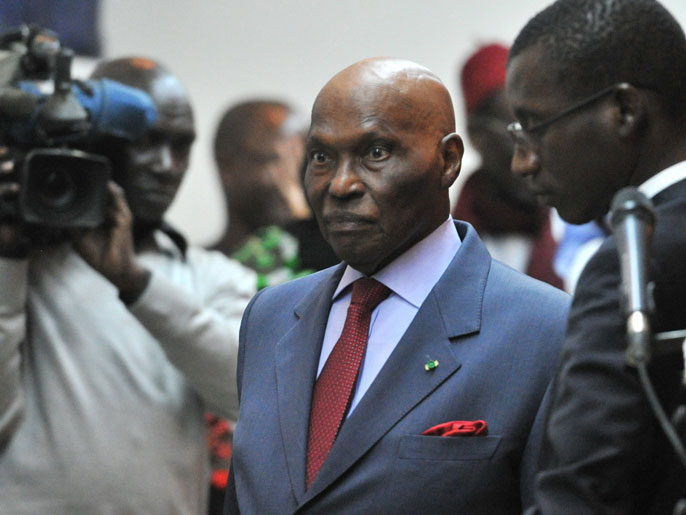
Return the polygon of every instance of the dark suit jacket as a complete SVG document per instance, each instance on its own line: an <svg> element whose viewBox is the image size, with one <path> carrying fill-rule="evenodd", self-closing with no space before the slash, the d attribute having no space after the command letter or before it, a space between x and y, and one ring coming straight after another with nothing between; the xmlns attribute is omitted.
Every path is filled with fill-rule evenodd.
<svg viewBox="0 0 686 515"><path fill-rule="evenodd" d="M482 514L518 513L531 498L533 463L537 456L542 406L564 331L569 300L566 294L492 260L471 225L456 223L463 244L450 265L425 302L368 391L343 425L326 462L308 491L305 486L306 446L311 397L333 292L344 270L342 265L296 281L261 291L248 306L241 326L238 377L241 405L233 451L233 470L228 484L225 514L344 513L457 513ZM445 421L485 419L490 429L487 437L452 437L420 436L425 429ZM439 360L439 366L428 373L423 367L429 359Z"/></svg>
<svg viewBox="0 0 686 515"><path fill-rule="evenodd" d="M676 459L646 401L635 370L625 365L626 321L621 311L619 287L621 282L617 249L613 238L608 238L587 265L577 285L559 372L554 383L554 398L536 493L538 509L545 514L643 514L656 513L671 514L678 497L686 497L686 474ZM650 271L656 284L655 295L657 313L652 321L654 332L686 329L686 181L681 181L653 198L657 219L651 252ZM679 349L676 353L656 355L648 367L660 399L670 416L679 401L681 372L683 360ZM655 353L662 351L658 344Z"/></svg>

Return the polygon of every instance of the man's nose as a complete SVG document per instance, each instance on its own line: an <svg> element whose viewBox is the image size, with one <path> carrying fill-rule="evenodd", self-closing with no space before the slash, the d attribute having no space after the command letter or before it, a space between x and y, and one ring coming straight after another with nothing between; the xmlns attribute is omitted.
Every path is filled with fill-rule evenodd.
<svg viewBox="0 0 686 515"><path fill-rule="evenodd" d="M155 161L155 171L164 172L170 171L174 163L173 154L170 145L166 144L160 144L156 150Z"/></svg>
<svg viewBox="0 0 686 515"><path fill-rule="evenodd" d="M516 175L522 177L535 174L540 169L540 158L535 150L529 147L523 147L519 145L515 145L514 151L511 163L511 171Z"/></svg>
<svg viewBox="0 0 686 515"><path fill-rule="evenodd" d="M352 195L364 192L364 185L354 167L352 163L348 160L341 160L337 168L329 186L329 192L332 196L342 198Z"/></svg>

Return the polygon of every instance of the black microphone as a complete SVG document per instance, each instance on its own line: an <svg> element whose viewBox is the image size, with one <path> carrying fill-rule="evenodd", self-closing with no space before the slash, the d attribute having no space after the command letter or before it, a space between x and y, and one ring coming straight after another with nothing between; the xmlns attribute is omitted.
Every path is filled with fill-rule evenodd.
<svg viewBox="0 0 686 515"><path fill-rule="evenodd" d="M649 317L653 310L653 304L647 280L647 270L648 250L654 227L655 217L652 202L641 192L633 187L625 187L614 195L611 208L611 223L620 261L622 284L621 289L624 302L624 313L627 318L627 331L628 345L625 359L629 365L636 366L640 363L646 363L650 358L651 331Z"/></svg>

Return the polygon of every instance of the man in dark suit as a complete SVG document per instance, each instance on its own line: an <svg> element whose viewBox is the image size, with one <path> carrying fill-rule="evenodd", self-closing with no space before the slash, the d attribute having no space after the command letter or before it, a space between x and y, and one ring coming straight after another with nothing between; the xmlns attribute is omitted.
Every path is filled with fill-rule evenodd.
<svg viewBox="0 0 686 515"><path fill-rule="evenodd" d="M315 101L307 144L306 190L323 234L344 263L305 278L262 290L247 309L241 327L238 373L241 405L225 512L249 514L308 513L515 513L531 502L532 467L538 453L539 422L568 307L568 295L492 260L471 225L450 219L448 190L459 173L463 147L455 128L453 109L447 89L429 70L414 63L395 59L368 59L344 69L327 83Z"/></svg>
<svg viewBox="0 0 686 515"><path fill-rule="evenodd" d="M507 83L508 99L519 122L510 126L516 144L512 167L548 205L555 206L566 221L580 224L607 214L616 191L626 186L635 186L654 202L656 218L650 260L656 310L651 324L655 333L686 328L686 70L686 37L676 20L655 0L559 0L535 16L519 34L510 52ZM553 387L553 398L536 486L536 512L555 514L671 513L679 498L686 496L686 477L649 407L636 371L625 360L627 320L622 311L620 266L615 238L609 237L587 264L577 285L560 366ZM657 345L649 370L660 401L670 415L678 403L683 361L679 352L663 355Z"/></svg>

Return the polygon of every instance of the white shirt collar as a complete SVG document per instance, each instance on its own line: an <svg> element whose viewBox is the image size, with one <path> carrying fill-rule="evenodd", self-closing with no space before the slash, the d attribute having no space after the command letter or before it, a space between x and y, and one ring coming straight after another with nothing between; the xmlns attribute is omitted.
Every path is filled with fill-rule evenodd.
<svg viewBox="0 0 686 515"><path fill-rule="evenodd" d="M426 237L375 274L373 278L384 284L395 293L418 309L447 268L458 250L461 243L451 216L447 220ZM333 295L334 300L350 283L365 275L348 265Z"/></svg>
<svg viewBox="0 0 686 515"><path fill-rule="evenodd" d="M658 173L647 180L638 187L639 191L645 194L648 198L652 198L664 190L676 183L686 178L686 161L681 162L673 165Z"/></svg>

